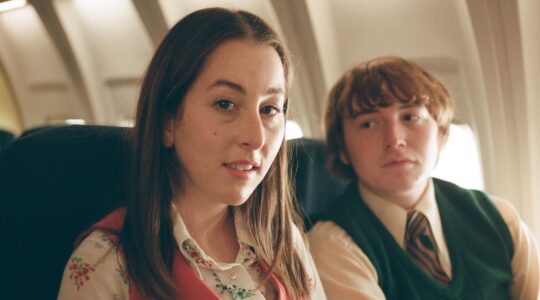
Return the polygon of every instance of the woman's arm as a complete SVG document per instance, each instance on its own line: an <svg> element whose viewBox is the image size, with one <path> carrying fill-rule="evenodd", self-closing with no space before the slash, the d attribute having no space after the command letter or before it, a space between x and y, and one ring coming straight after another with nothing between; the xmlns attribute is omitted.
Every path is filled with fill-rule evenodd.
<svg viewBox="0 0 540 300"><path fill-rule="evenodd" d="M95 231L86 238L72 254L67 263L64 272L58 298L59 300L66 299L129 299L129 282L126 271L123 257L114 243L108 238L106 234L100 231Z"/></svg>

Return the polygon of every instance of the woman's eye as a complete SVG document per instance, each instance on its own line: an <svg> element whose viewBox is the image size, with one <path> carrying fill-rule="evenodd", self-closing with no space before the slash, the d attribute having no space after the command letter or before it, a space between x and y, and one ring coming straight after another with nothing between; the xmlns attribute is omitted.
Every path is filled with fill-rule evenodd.
<svg viewBox="0 0 540 300"><path fill-rule="evenodd" d="M366 129L372 128L375 124L373 121L365 121L360 124L361 128Z"/></svg>
<svg viewBox="0 0 540 300"><path fill-rule="evenodd" d="M235 105L232 101L224 99L220 100L218 100L215 104L215 105L218 109L225 110L229 110L233 109Z"/></svg>
<svg viewBox="0 0 540 300"><path fill-rule="evenodd" d="M272 105L268 105L261 108L260 112L267 115L275 115L281 112L281 110L276 106Z"/></svg>

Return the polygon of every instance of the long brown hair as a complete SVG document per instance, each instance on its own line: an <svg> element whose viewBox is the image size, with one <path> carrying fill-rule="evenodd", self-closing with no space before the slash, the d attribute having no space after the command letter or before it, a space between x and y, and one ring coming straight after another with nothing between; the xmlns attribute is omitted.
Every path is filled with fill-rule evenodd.
<svg viewBox="0 0 540 300"><path fill-rule="evenodd" d="M208 56L225 41L250 39L273 47L278 54L283 65L288 91L291 68L287 51L275 32L262 19L248 12L227 10L222 8L208 8L191 13L178 22L169 32L159 46L150 63L143 79L139 97L135 124L131 138L132 152L127 212L121 237L130 276L137 288L149 297L159 299L170 299L183 292L176 290L172 277L172 262L175 246L170 216L173 188L181 183L178 178L179 162L174 151L161 145L166 117L175 115L181 108L184 96L201 71ZM292 227L294 223L300 224L300 219L295 211L288 184L286 151L284 141L275 160L261 183L246 202L239 209L247 222L247 229L253 240L259 257L269 263L272 271L280 277L291 297L296 298L308 297L310 293L306 271L293 246Z"/></svg>
<svg viewBox="0 0 540 300"><path fill-rule="evenodd" d="M453 114L453 101L447 89L437 78L414 62L395 56L387 56L372 59L355 66L343 74L330 91L325 112L325 124L328 153L328 162L331 170L345 178L356 180L356 175L351 165L343 163L340 158L340 152L345 148L343 132L343 119L354 116L359 110L367 110L379 107L386 107L397 101L406 104L424 105L437 123L439 130L439 136L442 142L446 139ZM358 109L354 109L356 104Z"/></svg>

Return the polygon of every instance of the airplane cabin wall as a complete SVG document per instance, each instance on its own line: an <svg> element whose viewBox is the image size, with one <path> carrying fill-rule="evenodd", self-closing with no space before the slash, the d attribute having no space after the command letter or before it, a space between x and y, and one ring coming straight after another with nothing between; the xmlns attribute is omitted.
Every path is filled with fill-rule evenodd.
<svg viewBox="0 0 540 300"><path fill-rule="evenodd" d="M540 234L540 218L537 217L540 213L540 111L540 24L540 1L518 1L518 7L520 18L520 25L523 44L523 57L525 73L525 96L527 103L526 118L528 130L528 137L530 150L527 161L530 165L530 175L529 180L532 187L531 196L528 202L528 206L523 209L529 211L529 218L528 222L535 230L538 237Z"/></svg>
<svg viewBox="0 0 540 300"><path fill-rule="evenodd" d="M534 110L534 102L527 91L525 69L527 65L524 56L524 40L537 42L537 38L523 35L522 13L517 5L524 2L511 1L469 0L467 4L474 35L482 77L481 94L485 94L486 100L485 105L472 105L475 120L486 123L478 124L477 131L484 163L484 173L487 192L504 197L513 203L524 219L538 236L540 229L535 217L540 212L534 200L540 196L535 188L534 166L530 164L536 150L531 137L535 131L534 119L529 113ZM483 99L479 98L470 101L478 101Z"/></svg>
<svg viewBox="0 0 540 300"><path fill-rule="evenodd" d="M8 79L4 71L0 65L0 130L6 130L16 134L21 132L22 126L19 115L19 111L17 103L11 90L11 86L8 82Z"/></svg>

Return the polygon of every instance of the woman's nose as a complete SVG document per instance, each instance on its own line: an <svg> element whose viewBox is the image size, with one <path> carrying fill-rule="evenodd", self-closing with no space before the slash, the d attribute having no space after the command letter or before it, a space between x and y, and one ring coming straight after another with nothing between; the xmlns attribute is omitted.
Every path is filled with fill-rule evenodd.
<svg viewBox="0 0 540 300"><path fill-rule="evenodd" d="M257 149L261 148L264 144L265 140L265 129L260 115L257 111L257 114L246 114L244 118L242 118L243 121L239 124L240 128L240 133L239 137L240 143L243 147L250 149Z"/></svg>

